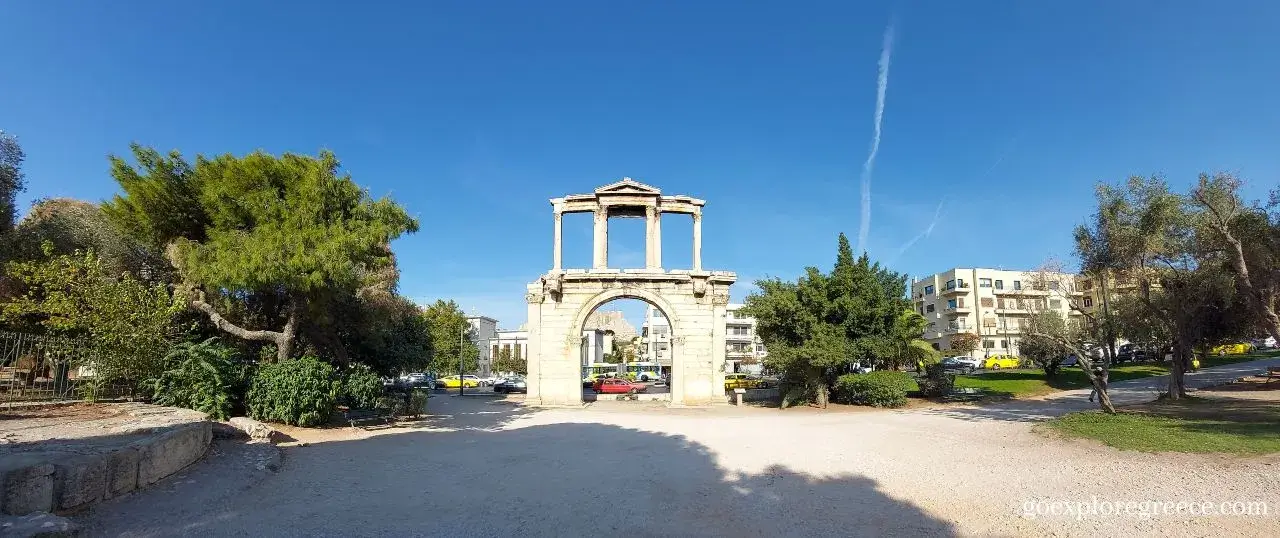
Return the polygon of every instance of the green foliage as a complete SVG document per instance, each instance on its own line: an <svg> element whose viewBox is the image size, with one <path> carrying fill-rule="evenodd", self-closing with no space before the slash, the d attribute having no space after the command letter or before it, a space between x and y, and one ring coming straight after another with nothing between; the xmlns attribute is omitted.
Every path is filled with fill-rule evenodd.
<svg viewBox="0 0 1280 538"><path fill-rule="evenodd" d="M978 334L965 332L957 334L950 339L950 350L956 354L963 355L967 355L977 350L981 340Z"/></svg>
<svg viewBox="0 0 1280 538"><path fill-rule="evenodd" d="M425 390L419 390L415 389L410 391L409 396L409 402L405 414L413 417L417 417L426 413L427 409L429 393Z"/></svg>
<svg viewBox="0 0 1280 538"><path fill-rule="evenodd" d="M136 278L152 281L161 280L168 266L164 260L147 252L144 246L135 241L111 222L97 204L68 198L55 198L38 201L16 228L9 243L10 247L9 260L41 260L53 255L71 255L78 251L93 251L100 259L106 274L115 275L127 272ZM52 249L45 249L46 243Z"/></svg>
<svg viewBox="0 0 1280 538"><path fill-rule="evenodd" d="M460 307L453 301L439 300L427 307L423 313L430 334L433 350L429 363L430 371L453 373L458 372L460 355L462 360L462 371L473 372L478 368L479 351L472 339L474 331Z"/></svg>
<svg viewBox="0 0 1280 538"><path fill-rule="evenodd" d="M150 149L133 146L137 168L113 157L112 173L125 192L103 206L110 218L154 249L163 249L176 267L183 283L196 291L189 297L219 328L241 338L275 343L282 358L291 356L297 327L305 327L312 348L341 350L343 334L351 334L349 323L334 331L335 320L351 309L334 308L347 306L370 277L395 266L388 244L403 233L416 231L419 224L388 198L375 200L339 170L337 158L327 151L315 157L287 153L279 157L259 152L243 156L198 157L193 166L176 153L165 157ZM249 331L240 326L248 320L259 326L285 326L281 331ZM208 304L201 293L214 296ZM394 275L388 289L394 290Z"/></svg>
<svg viewBox="0 0 1280 538"><path fill-rule="evenodd" d="M212 419L223 420L230 418L237 404L238 394L242 393L247 367L235 359L234 350L217 342L212 338L199 343L184 342L177 345L164 357L165 371L149 382L155 404L188 408L207 413Z"/></svg>
<svg viewBox="0 0 1280 538"><path fill-rule="evenodd" d="M1022 358L1030 360L1043 369L1048 376L1057 376L1062 361L1072 352L1063 342L1081 341L1075 347L1083 348L1083 338L1076 335L1077 329L1067 322L1061 313L1051 310L1046 310L1034 313L1027 321L1027 333L1017 345Z"/></svg>
<svg viewBox="0 0 1280 538"><path fill-rule="evenodd" d="M79 363L92 367L97 382L101 384L123 382L135 384L158 376L165 368L163 358L181 331L175 324L175 316L181 309L163 284L146 284L129 276L109 273L93 251L79 252L72 255L52 255L52 245L45 243L48 259L9 263L5 271L23 287L21 293L8 302L0 303L0 321L15 329L84 339L92 349Z"/></svg>
<svg viewBox="0 0 1280 538"><path fill-rule="evenodd" d="M25 179L22 170L22 164L25 158L24 152L14 137L0 130L0 246L3 246L4 236L11 232L16 222L16 196L25 189ZM0 249L0 262L6 261L3 253L4 249Z"/></svg>
<svg viewBox="0 0 1280 538"><path fill-rule="evenodd" d="M523 357L518 356L518 346L514 352L511 348L502 348L493 362L493 371L506 373L511 372L522 375L527 374L527 360Z"/></svg>
<svg viewBox="0 0 1280 538"><path fill-rule="evenodd" d="M373 407L377 400L385 392L382 380L372 368L367 365L359 363L353 363L347 367L343 374L342 399L348 405L354 408L368 408Z"/></svg>
<svg viewBox="0 0 1280 538"><path fill-rule="evenodd" d="M338 392L338 384L334 380L334 370L330 365L312 357L301 358L260 365L253 379L247 398L247 409L250 417L260 420L303 426L310 426L323 423L328 420L332 412Z"/></svg>
<svg viewBox="0 0 1280 538"><path fill-rule="evenodd" d="M882 368L910 364L933 353L931 348L918 341L924 326L918 316L904 314L911 306L905 295L905 277L871 262L865 254L856 260L843 233L839 238L837 261L830 275L811 267L794 283L775 279L757 281L760 291L747 297L744 313L756 318L758 333L770 350L766 365L782 374L791 391L797 392L797 399L813 398L821 405L825 405L827 391L836 377L854 362L875 364Z"/></svg>
<svg viewBox="0 0 1280 538"><path fill-rule="evenodd" d="M835 384L833 392L834 400L839 403L884 407L900 407L906 404L906 394L917 385L906 372L876 371L865 374L846 374L839 377Z"/></svg>
<svg viewBox="0 0 1280 538"><path fill-rule="evenodd" d="M955 375L946 371L944 366L940 363L926 365L925 375L916 381L921 395L927 397L935 397L948 395L952 393L955 383Z"/></svg>

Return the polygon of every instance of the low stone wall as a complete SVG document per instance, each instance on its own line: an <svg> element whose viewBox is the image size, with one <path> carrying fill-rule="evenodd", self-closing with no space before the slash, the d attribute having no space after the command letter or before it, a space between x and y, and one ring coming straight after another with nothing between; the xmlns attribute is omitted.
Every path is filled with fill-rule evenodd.
<svg viewBox="0 0 1280 538"><path fill-rule="evenodd" d="M9 445L0 454L0 513L20 515L36 512L65 512L78 510L99 501L121 495L156 482L199 460L205 453L212 439L212 426L202 413L134 404L119 404L133 406L134 413L127 414L124 426L99 437L59 438Z"/></svg>

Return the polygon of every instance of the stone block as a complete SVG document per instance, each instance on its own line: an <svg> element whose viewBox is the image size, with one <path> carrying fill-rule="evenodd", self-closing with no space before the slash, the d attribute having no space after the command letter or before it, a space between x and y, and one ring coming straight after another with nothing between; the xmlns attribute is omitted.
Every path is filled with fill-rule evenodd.
<svg viewBox="0 0 1280 538"><path fill-rule="evenodd" d="M199 459L204 454L212 437L211 424L207 422L185 425L175 428L139 446L140 454L137 479L139 486L151 484L182 469Z"/></svg>
<svg viewBox="0 0 1280 538"><path fill-rule="evenodd" d="M91 456L84 456L61 460L56 463L56 470L54 474L56 509L67 510L100 500L105 496L110 480L109 455L96 454Z"/></svg>
<svg viewBox="0 0 1280 538"><path fill-rule="evenodd" d="M141 455L139 450L133 447L126 447L107 455L106 463L109 480L104 498L109 498L135 490L138 486L138 477L139 463Z"/></svg>
<svg viewBox="0 0 1280 538"><path fill-rule="evenodd" d="M7 514L22 515L37 511L50 512L54 510L54 480L55 466L49 463L39 463L20 461L16 459L0 470L0 511Z"/></svg>

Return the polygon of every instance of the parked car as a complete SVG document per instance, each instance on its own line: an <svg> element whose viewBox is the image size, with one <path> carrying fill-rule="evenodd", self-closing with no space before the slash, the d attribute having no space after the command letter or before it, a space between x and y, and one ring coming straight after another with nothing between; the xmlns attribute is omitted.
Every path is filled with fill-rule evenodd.
<svg viewBox="0 0 1280 538"><path fill-rule="evenodd" d="M1060 367L1075 367L1080 366L1080 362L1075 354L1072 354L1065 357L1060 363Z"/></svg>
<svg viewBox="0 0 1280 538"><path fill-rule="evenodd" d="M403 377L402 380L406 385L417 387L418 386L425 386L432 385L430 377L425 373L410 373Z"/></svg>
<svg viewBox="0 0 1280 538"><path fill-rule="evenodd" d="M452 375L437 379L434 385L438 388L460 388L458 387L472 388L480 386L479 377L472 375L468 375L464 376L460 379L458 375Z"/></svg>
<svg viewBox="0 0 1280 538"><path fill-rule="evenodd" d="M726 373L724 385L725 390L731 390L739 388L747 389L762 388L766 387L766 383L761 377L743 373Z"/></svg>
<svg viewBox="0 0 1280 538"><path fill-rule="evenodd" d="M995 355L986 358L983 362L983 368L995 370L1006 368L1015 368L1019 367L1021 362L1018 357L1010 355Z"/></svg>
<svg viewBox="0 0 1280 538"><path fill-rule="evenodd" d="M949 357L948 358L966 366L972 370L977 369L982 367L983 360L966 355Z"/></svg>
<svg viewBox="0 0 1280 538"><path fill-rule="evenodd" d="M851 373L868 373L874 371L874 367L870 365L865 365L860 362L851 364L850 369Z"/></svg>
<svg viewBox="0 0 1280 538"><path fill-rule="evenodd" d="M647 386L640 383L636 383L626 379L613 378L598 379L593 386L593 390L597 393L604 394L635 394L647 391Z"/></svg>
<svg viewBox="0 0 1280 538"><path fill-rule="evenodd" d="M494 386L505 379L503 376L491 375L490 376L479 379L481 386Z"/></svg>
<svg viewBox="0 0 1280 538"><path fill-rule="evenodd" d="M948 371L959 371L967 373L977 369L972 362L966 362L961 360L957 357L946 357L940 361L944 369Z"/></svg>
<svg viewBox="0 0 1280 538"><path fill-rule="evenodd" d="M517 376L504 379L498 382L493 385L493 391L497 393L511 393L516 392L523 393L527 393L527 386L525 378Z"/></svg>
<svg viewBox="0 0 1280 538"><path fill-rule="evenodd" d="M1116 352L1116 362L1119 363L1134 361L1142 361L1147 360L1148 355L1145 349L1134 343L1120 345Z"/></svg>
<svg viewBox="0 0 1280 538"><path fill-rule="evenodd" d="M1254 339L1251 343L1255 349L1269 349L1276 348L1277 344L1275 338L1269 336L1265 338Z"/></svg>

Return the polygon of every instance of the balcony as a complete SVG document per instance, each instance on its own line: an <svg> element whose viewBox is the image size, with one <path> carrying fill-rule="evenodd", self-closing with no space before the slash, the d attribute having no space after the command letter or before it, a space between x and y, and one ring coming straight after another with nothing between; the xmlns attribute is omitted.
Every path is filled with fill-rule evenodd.
<svg viewBox="0 0 1280 538"><path fill-rule="evenodd" d="M743 341L749 341L753 340L753 335L749 334L736 334L730 333L726 335L726 340Z"/></svg>
<svg viewBox="0 0 1280 538"><path fill-rule="evenodd" d="M943 310L944 313L949 315L964 314L971 313L973 309L969 306L965 305L958 305L954 307L945 307Z"/></svg>
<svg viewBox="0 0 1280 538"><path fill-rule="evenodd" d="M950 326L942 329L942 334L954 334L964 332L969 332L972 328L965 326Z"/></svg>
<svg viewBox="0 0 1280 538"><path fill-rule="evenodd" d="M945 288L941 291L941 295L952 295L966 293L970 290L970 286L968 283L964 283L951 287Z"/></svg>

